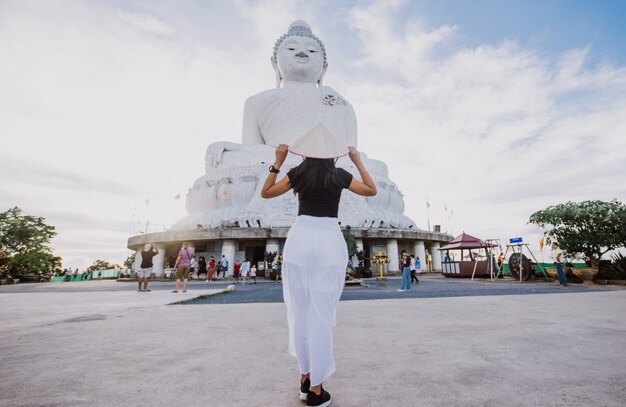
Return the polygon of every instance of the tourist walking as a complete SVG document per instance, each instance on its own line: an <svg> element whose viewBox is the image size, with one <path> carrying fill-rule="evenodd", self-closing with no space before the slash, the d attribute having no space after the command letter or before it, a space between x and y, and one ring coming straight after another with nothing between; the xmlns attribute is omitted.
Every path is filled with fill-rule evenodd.
<svg viewBox="0 0 626 407"><path fill-rule="evenodd" d="M422 272L421 265L421 261L418 255L417 257L416 255L415 260L415 264L416 274L418 274L418 275Z"/></svg>
<svg viewBox="0 0 626 407"><path fill-rule="evenodd" d="M277 183L277 175L288 154L288 145L281 144L276 149L276 157L261 191L262 198L275 198L293 189L298 198L298 215L288 234L283 253L282 271L283 295L287 310L289 333L289 353L297 358L300 374L300 399L306 401L307 407L331 405L331 396L321 385L336 370L332 352L332 332L335 321L336 306L344 287L346 262L348 257L347 247L337 220L339 203L342 191L346 188L359 195L372 196L376 194L376 186L362 163L359 152L353 147L347 148L339 144L331 133L321 124L316 128L295 140L289 148L291 152L305 157L301 164L291 170ZM359 181L344 169L335 167L335 158L348 153L363 181Z"/></svg>
<svg viewBox="0 0 626 407"><path fill-rule="evenodd" d="M404 252L401 258L401 267L402 275L401 286L399 290L400 292L411 291L410 265L410 257Z"/></svg>
<svg viewBox="0 0 626 407"><path fill-rule="evenodd" d="M240 271L241 264L240 264L238 260L236 262L235 260L233 275L233 279L235 282L235 283L239 281Z"/></svg>
<svg viewBox="0 0 626 407"><path fill-rule="evenodd" d="M256 284L257 270L256 266L255 265L251 265L253 266L250 269L250 277L252 280L254 284Z"/></svg>
<svg viewBox="0 0 626 407"><path fill-rule="evenodd" d="M416 259L415 257L412 253L410 256L410 269L411 283L416 282L414 283L419 284L419 281L416 274Z"/></svg>
<svg viewBox="0 0 626 407"><path fill-rule="evenodd" d="M560 288L564 288L567 287L567 279L564 270L563 259L564 261L563 252L559 247L559 243L553 241L551 245L553 260L557 273Z"/></svg>
<svg viewBox="0 0 626 407"><path fill-rule="evenodd" d="M217 262L215 266L215 278L218 279L220 278L219 275L222 269L221 262L221 260Z"/></svg>
<svg viewBox="0 0 626 407"><path fill-rule="evenodd" d="M248 258L246 257L241 265L240 270L240 276L241 274L243 285L248 284L246 279L247 279L249 273L250 267L250 262Z"/></svg>
<svg viewBox="0 0 626 407"><path fill-rule="evenodd" d="M226 275L228 270L229 264L228 260L225 255L222 255L222 258L220 262L220 270L222 273L223 278L226 278ZM219 278L219 274L218 272L218 276Z"/></svg>
<svg viewBox="0 0 626 407"><path fill-rule="evenodd" d="M158 249L150 244L145 244L144 249L141 253L141 263L140 268L138 274L138 292L149 292L152 291L148 289L148 282L152 272L153 266L153 257L159 253ZM143 290L142 287L142 280L143 282Z"/></svg>
<svg viewBox="0 0 626 407"><path fill-rule="evenodd" d="M198 278L198 261L194 255L190 263L190 278Z"/></svg>
<svg viewBox="0 0 626 407"><path fill-rule="evenodd" d="M66 268L65 275L66 281L70 281L72 280L73 272L71 267L67 269Z"/></svg>
<svg viewBox="0 0 626 407"><path fill-rule="evenodd" d="M275 273L275 285L276 283L277 285L280 278L282 282L282 266L283 262L281 253L280 255L279 253L273 265L273 269Z"/></svg>
<svg viewBox="0 0 626 407"><path fill-rule="evenodd" d="M209 267L206 281L212 281L215 270L216 264L214 256L210 256L209 263Z"/></svg>
<svg viewBox="0 0 626 407"><path fill-rule="evenodd" d="M200 256L198 263L198 278L203 275L208 277L207 268L207 264L206 260L204 256Z"/></svg>
<svg viewBox="0 0 626 407"><path fill-rule="evenodd" d="M189 276L191 262L193 255L193 250L188 247L189 246L188 242L184 242L180 250L176 259L174 268L176 269L176 278L175 289L172 293L178 293L180 281L183 280L183 286L182 293L186 292L187 284Z"/></svg>

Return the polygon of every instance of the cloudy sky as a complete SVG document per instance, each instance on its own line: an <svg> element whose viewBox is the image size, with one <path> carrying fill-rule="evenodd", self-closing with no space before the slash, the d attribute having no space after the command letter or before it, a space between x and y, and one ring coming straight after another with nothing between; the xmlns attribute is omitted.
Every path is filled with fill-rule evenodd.
<svg viewBox="0 0 626 407"><path fill-rule="evenodd" d="M118 1L56 1L0 0L0 212L17 205L27 213L42 216L59 231L52 244L66 266L85 267L98 258L120 263L129 253L125 246L128 236L142 231L159 232L184 215L184 195L195 179L203 174L205 147L218 140L239 142L244 99L275 85L269 60L274 42L295 18L307 20L328 49L329 67L325 81L353 103L359 122L359 149L388 164L390 175L405 195L406 213L423 228L432 223L455 235L463 231L485 238L523 237L536 246L540 231L525 224L531 212L569 200L626 198L626 47L625 4L611 1L430 1Z"/></svg>

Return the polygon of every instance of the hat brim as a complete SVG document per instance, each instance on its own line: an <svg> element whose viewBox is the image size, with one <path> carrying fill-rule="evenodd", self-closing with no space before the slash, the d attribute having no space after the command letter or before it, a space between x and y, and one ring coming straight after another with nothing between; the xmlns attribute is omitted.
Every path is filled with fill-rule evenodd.
<svg viewBox="0 0 626 407"><path fill-rule="evenodd" d="M338 155L326 156L321 157L319 156L315 156L308 154L295 151L289 148L288 149L289 152L306 158L321 159L329 159L340 158L348 155L349 154L349 150L345 151L345 152Z"/></svg>
<svg viewBox="0 0 626 407"><path fill-rule="evenodd" d="M338 158L349 154L349 148L341 142L321 123L299 137L289 144L288 151L301 156L316 159L329 159Z"/></svg>

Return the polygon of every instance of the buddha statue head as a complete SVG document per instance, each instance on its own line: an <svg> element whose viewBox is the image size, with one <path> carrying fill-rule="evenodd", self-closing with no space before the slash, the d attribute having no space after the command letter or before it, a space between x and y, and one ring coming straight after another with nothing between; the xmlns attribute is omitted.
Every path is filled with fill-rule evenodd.
<svg viewBox="0 0 626 407"><path fill-rule="evenodd" d="M276 74L277 88L284 82L314 83L321 87L322 82L327 66L327 57L325 48L321 40L313 34L309 25L305 22L301 20L297 20L290 25L287 33L281 36L275 43L271 61Z"/></svg>

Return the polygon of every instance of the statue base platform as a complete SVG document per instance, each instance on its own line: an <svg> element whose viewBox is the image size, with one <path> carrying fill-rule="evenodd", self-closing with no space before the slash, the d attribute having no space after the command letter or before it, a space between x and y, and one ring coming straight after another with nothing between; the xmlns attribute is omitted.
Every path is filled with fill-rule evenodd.
<svg viewBox="0 0 626 407"><path fill-rule="evenodd" d="M137 235L128 239L127 247L137 252L134 265L137 270L141 260L141 251L147 242L158 248L159 253L154 259L153 272L156 278L161 278L166 268L172 267L183 242L188 242L198 258L203 255L208 262L211 255L218 261L224 254L231 265L227 276L231 275L235 260L243 261L246 256L258 268L257 276L262 277L269 266L264 261L266 252L274 252L281 253L290 227L254 228L226 227L214 228L198 227L191 230L172 230L161 232ZM449 242L454 238L450 235L416 229L352 228L352 234L356 237L358 247L363 250L367 259L382 250L394 257L403 249L424 259L427 253L432 257L436 267L440 258L439 248L441 244ZM393 273L398 271L398 265L390 262L384 273ZM378 268L374 265L372 269L374 275L378 275Z"/></svg>

